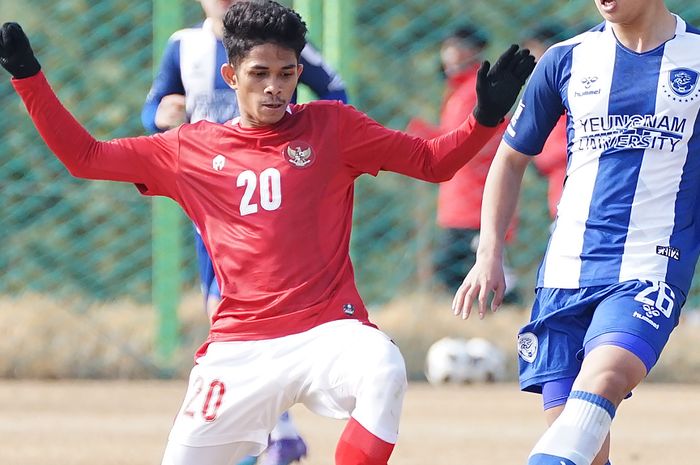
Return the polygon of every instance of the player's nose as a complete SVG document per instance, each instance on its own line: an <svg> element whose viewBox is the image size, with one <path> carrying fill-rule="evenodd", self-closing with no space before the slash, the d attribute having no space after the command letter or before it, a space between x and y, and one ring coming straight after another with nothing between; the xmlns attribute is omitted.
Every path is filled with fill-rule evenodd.
<svg viewBox="0 0 700 465"><path fill-rule="evenodd" d="M272 95L278 95L282 92L283 86L283 80L273 76L271 76L266 85L265 92Z"/></svg>

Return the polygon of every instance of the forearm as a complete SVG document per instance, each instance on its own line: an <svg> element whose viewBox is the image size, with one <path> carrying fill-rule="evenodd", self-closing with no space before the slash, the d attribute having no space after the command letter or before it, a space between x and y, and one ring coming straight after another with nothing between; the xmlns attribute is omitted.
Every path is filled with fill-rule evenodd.
<svg viewBox="0 0 700 465"><path fill-rule="evenodd" d="M344 150L343 157L353 170L355 176L364 173L376 174L379 170L389 171L431 182L441 182L451 179L458 170L479 153L484 146L500 131L500 127L487 127L478 123L470 114L463 123L453 131L433 139L425 139L385 127L347 106L338 106L341 123L337 128L354 128L354 131L339 131L338 137Z"/></svg>
<svg viewBox="0 0 700 465"><path fill-rule="evenodd" d="M47 82L42 72L32 77L23 79L13 79L12 84L22 99L40 135L50 149L73 176L90 179L112 180L139 183L145 182L145 175L137 164L138 157L141 152L146 153L151 145L145 138L118 139L106 142L98 141L75 119L61 103Z"/></svg>
<svg viewBox="0 0 700 465"><path fill-rule="evenodd" d="M142 110L141 117L142 124L145 130L149 133L154 133L159 132L162 130L156 125L155 118L158 106L160 100L150 100L150 99L146 101Z"/></svg>
<svg viewBox="0 0 700 465"><path fill-rule="evenodd" d="M24 103L32 120L45 143L73 175L79 176L86 155L92 152L96 141L73 117L60 102L50 87L43 73L24 79L13 79L12 84Z"/></svg>
<svg viewBox="0 0 700 465"><path fill-rule="evenodd" d="M514 150L502 142L491 166L486 180L482 202L480 239L477 253L478 257L502 258L506 233L514 215L518 201L523 175L529 161L528 157Z"/></svg>
<svg viewBox="0 0 700 465"><path fill-rule="evenodd" d="M180 44L180 40L170 40L166 46L160 65L144 103L141 115L141 120L144 127L149 134L160 132L167 130L175 126L168 124L164 124L158 121L158 112L160 104L170 95L185 95L184 85L182 81L179 56ZM184 117L184 98L182 112Z"/></svg>
<svg viewBox="0 0 700 465"><path fill-rule="evenodd" d="M0 63L13 77L12 84L25 105L39 133L51 150L75 177L131 182L141 185L142 191L151 195L172 195L178 193L174 180L178 167L179 143L179 131L156 136L118 139L105 142L97 141L62 105L48 83L34 55L25 33L17 23L4 23L0 29Z"/></svg>
<svg viewBox="0 0 700 465"><path fill-rule="evenodd" d="M407 125L405 131L409 134L427 139L431 139L437 137L449 131L443 131L440 127L420 118L416 117L411 119Z"/></svg>
<svg viewBox="0 0 700 465"><path fill-rule="evenodd" d="M427 141L425 159L424 179L433 182L441 182L451 179L457 171L477 155L487 142L499 131L501 127L486 127L477 122L470 114L463 124L451 132Z"/></svg>

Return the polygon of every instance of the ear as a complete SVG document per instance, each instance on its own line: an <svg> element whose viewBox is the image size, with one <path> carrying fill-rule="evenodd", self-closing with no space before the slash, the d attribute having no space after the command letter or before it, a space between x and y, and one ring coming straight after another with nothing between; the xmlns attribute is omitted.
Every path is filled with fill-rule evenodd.
<svg viewBox="0 0 700 465"><path fill-rule="evenodd" d="M224 63L221 67L220 72L224 80L229 86L235 90L237 90L238 85L236 76L235 69L230 63Z"/></svg>
<svg viewBox="0 0 700 465"><path fill-rule="evenodd" d="M299 78L300 77L302 73L304 68L303 64L299 63L297 66L297 78Z"/></svg>

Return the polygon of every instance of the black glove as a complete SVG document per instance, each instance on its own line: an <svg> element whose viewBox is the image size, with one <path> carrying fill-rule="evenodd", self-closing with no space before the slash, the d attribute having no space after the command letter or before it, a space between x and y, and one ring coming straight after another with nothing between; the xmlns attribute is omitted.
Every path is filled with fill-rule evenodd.
<svg viewBox="0 0 700 465"><path fill-rule="evenodd" d="M42 69L39 63L36 59L27 37L19 24L12 22L4 23L0 31L0 65L4 68L14 77L20 79L30 77L35 75Z"/></svg>
<svg viewBox="0 0 700 465"><path fill-rule="evenodd" d="M493 127L498 125L513 105L522 87L534 68L535 60L527 49L521 49L516 45L511 45L509 49L500 56L491 69L489 61L484 61L478 71L476 84L477 102L473 112L476 119L481 125Z"/></svg>

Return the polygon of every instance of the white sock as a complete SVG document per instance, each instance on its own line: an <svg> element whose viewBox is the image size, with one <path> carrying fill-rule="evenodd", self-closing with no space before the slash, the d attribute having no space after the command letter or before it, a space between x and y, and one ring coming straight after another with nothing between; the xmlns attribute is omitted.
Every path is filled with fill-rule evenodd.
<svg viewBox="0 0 700 465"><path fill-rule="evenodd" d="M576 465L590 465L600 450L610 429L611 423L615 413L615 407L610 401L598 395L582 391L572 391L563 411L540 439L531 452L530 457L540 454L568 459ZM528 462L537 463L546 463L546 459L541 461L536 458Z"/></svg>

